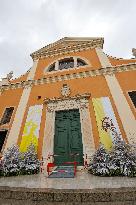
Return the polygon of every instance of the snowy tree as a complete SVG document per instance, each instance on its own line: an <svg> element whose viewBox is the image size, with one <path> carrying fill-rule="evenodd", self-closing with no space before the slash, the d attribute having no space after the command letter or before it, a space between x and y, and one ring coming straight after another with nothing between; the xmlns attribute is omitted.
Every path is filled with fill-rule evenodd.
<svg viewBox="0 0 136 205"><path fill-rule="evenodd" d="M135 150L133 145L126 143L121 137L113 123L111 118L110 120L108 117L109 122L106 130L106 126L104 131L111 131L114 139L113 146L111 154L112 155L111 166L114 167L114 175L120 175L131 176L135 176L136 172L136 150ZM104 130L104 127L102 127L103 128Z"/></svg>
<svg viewBox="0 0 136 205"><path fill-rule="evenodd" d="M93 157L93 159L90 164L89 168L89 172L92 173L96 175L109 175L109 172L108 165L111 159L111 156L110 155L101 144L100 146L96 151Z"/></svg>
<svg viewBox="0 0 136 205"><path fill-rule="evenodd" d="M40 162L37 157L37 154L35 150L35 147L32 143L27 149L27 151L23 153L22 159L23 158L20 164L21 173L24 174L34 174L39 173L40 169Z"/></svg>
<svg viewBox="0 0 136 205"><path fill-rule="evenodd" d="M18 146L14 145L12 147L8 148L6 152L4 154L2 162L3 172L4 176L7 176L18 175L20 171L20 167L21 155L19 151L19 150Z"/></svg>
<svg viewBox="0 0 136 205"><path fill-rule="evenodd" d="M136 176L136 146L134 145L129 144L124 141L121 136L120 133L118 133L112 121L113 120L108 117L105 117L102 121L102 129L106 131L107 132L111 132L113 137L113 145L111 151L109 152L102 147L102 145L100 145L100 146L96 152L93 157L93 159L90 164L89 171L90 172L97 175L102 175L102 176L106 175L113 176L117 175L129 176L133 177Z"/></svg>
<svg viewBox="0 0 136 205"><path fill-rule="evenodd" d="M28 148L26 152L22 153L19 151L19 147L15 145L14 145L6 150L2 159L1 161L0 159L0 176L10 176L24 174L32 174L39 173L40 169L40 162L37 157L36 151L35 150L35 146L31 144Z"/></svg>
<svg viewBox="0 0 136 205"><path fill-rule="evenodd" d="M3 176L3 163L1 159L0 160L0 176Z"/></svg>
<svg viewBox="0 0 136 205"><path fill-rule="evenodd" d="M123 140L122 140L119 138L118 137L113 145L113 148L111 153L112 157L112 161L111 162L114 167L115 173L115 175L119 175L119 174L127 176L135 176L136 174L136 153L134 149L133 150L133 146L134 145L128 144Z"/></svg>

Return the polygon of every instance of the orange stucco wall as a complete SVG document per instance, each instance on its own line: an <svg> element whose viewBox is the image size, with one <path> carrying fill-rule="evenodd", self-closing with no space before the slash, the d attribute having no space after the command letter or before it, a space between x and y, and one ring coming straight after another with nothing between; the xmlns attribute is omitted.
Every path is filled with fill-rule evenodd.
<svg viewBox="0 0 136 205"><path fill-rule="evenodd" d="M21 89L16 89L4 91L2 94L1 96L0 94L0 117L2 117L2 115L6 107L8 107L12 106L16 108L18 106L22 93L23 89L19 88Z"/></svg>
<svg viewBox="0 0 136 205"><path fill-rule="evenodd" d="M136 63L136 59L119 59L111 57L108 57L110 61L113 66L120 65L128 64L132 63Z"/></svg>
<svg viewBox="0 0 136 205"><path fill-rule="evenodd" d="M133 91L136 90L136 72L134 71L130 71L128 72L124 72L118 73L116 74L116 78L117 78L120 85L125 96L132 111L136 119L136 109L133 104L128 94L129 91Z"/></svg>
<svg viewBox="0 0 136 205"><path fill-rule="evenodd" d="M90 105L90 116L92 121L92 125L94 138L95 146L97 147L99 143L99 136L96 122L95 115L91 99L94 98L103 97L107 96L110 98L114 111L116 117L121 130L121 132L126 140L126 136L121 122L117 111L111 95L106 82L105 78L102 76L98 76L96 77L90 77L83 79L78 79L68 80L66 81L67 83L70 87L71 91L71 96L74 96L78 94L91 93L91 97L89 101ZM33 86L30 96L27 107L27 111L28 111L29 106L35 105L38 104L43 104L44 99L46 98L61 97L60 91L62 87L62 85L66 82L62 81L64 82L59 82L42 85ZM40 131L39 144L38 150L39 158L41 155L42 145L43 141L46 113L46 105L44 105L43 113L42 118ZM21 138L25 122L27 116L27 112L26 113L22 125L18 142L19 143L21 142ZM41 100L38 100L37 96L41 96Z"/></svg>
<svg viewBox="0 0 136 205"><path fill-rule="evenodd" d="M26 81L27 80L28 72L27 73L21 76L10 81L11 83L15 83L23 81Z"/></svg>
<svg viewBox="0 0 136 205"><path fill-rule="evenodd" d="M10 121L10 123L4 125L0 125L0 129L7 129L9 131L12 125L12 123L14 119L15 113L21 97L23 89L19 88L21 89L16 89L4 91L2 94L1 96L0 94L0 119L1 119L3 115L6 108L10 107L14 107L14 109L12 117ZM7 134L6 139L8 136Z"/></svg>
<svg viewBox="0 0 136 205"><path fill-rule="evenodd" d="M53 62L59 58L64 58L68 56L77 56L83 58L85 58L90 62L91 66L87 69L92 70L97 69L101 67L100 61L99 60L96 54L96 53L95 49L90 49L92 50L83 51L72 54L74 53L72 53L65 55L61 55L54 57L53 57L42 59L39 61L35 77L35 79L39 79L44 77L48 75L49 75L51 74L47 74L44 72L46 68L48 68L49 65ZM63 73L71 73L76 71L76 69L68 71L63 71ZM57 71L56 73L55 71L54 75L58 75ZM85 68L81 69L81 72L83 69Z"/></svg>
<svg viewBox="0 0 136 205"><path fill-rule="evenodd" d="M92 122L92 126L95 145L97 147L99 143L99 136L96 121L95 115L92 103L92 98L109 97L116 117L118 123L123 137L127 140L126 134L125 134L122 123L119 116L118 112L111 94L105 79L104 76L97 76L93 77L88 77L80 79L75 79L58 82L50 83L42 85L37 85L33 86L30 94L23 120L21 127L20 133L18 139L18 144L20 144L28 110L30 106L39 104L43 104L45 98L61 97L60 91L64 83L68 84L71 90L71 96L74 96L78 94L90 93L91 95L89 102L90 115ZM59 56L41 59L39 60L34 79L39 79L48 76L57 76L66 74L77 73L86 70L95 70L101 68L101 65L97 55L95 49L91 49L89 50L69 54L65 55L59 55ZM66 70L55 72L50 73L46 73L45 70L50 64L59 58L68 56L76 56L87 59L90 63L90 65L86 67L82 67L77 69ZM133 105L127 93L129 91L136 90L136 72L134 71L125 72L117 73L116 76L117 79L127 100L134 115L136 118L136 110ZM4 92L0 97L0 117L1 117L6 107L14 106L16 111L17 107L22 94L23 89L18 88L18 89L9 90ZM41 157L44 132L46 117L46 106L44 103L39 135L40 135L39 139L38 152L39 157ZM132 63L136 62L136 60L123 60L115 59L108 57L112 65L118 65ZM14 83L26 80L28 73L24 75L17 79L11 81L11 83ZM0 126L0 129L4 127L10 129L12 123L14 118L15 110L11 122L9 125ZM38 96L41 96L41 99L38 99Z"/></svg>

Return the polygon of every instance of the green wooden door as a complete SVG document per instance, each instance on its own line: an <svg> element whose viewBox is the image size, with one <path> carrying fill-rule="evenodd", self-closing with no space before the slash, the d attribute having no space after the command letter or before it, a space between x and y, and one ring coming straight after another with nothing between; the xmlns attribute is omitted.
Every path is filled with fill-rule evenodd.
<svg viewBox="0 0 136 205"><path fill-rule="evenodd" d="M77 110L72 110L60 111L56 112L55 121L55 129L54 144L55 164L57 164L58 165L63 163L64 162L75 161L75 159L78 163L78 165L83 165L83 152L82 137L81 130L80 117L79 110L75 109Z"/></svg>

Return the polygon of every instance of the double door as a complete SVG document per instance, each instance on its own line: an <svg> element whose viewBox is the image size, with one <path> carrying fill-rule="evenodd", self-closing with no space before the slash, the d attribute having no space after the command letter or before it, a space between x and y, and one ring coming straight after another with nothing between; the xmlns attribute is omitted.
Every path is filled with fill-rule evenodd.
<svg viewBox="0 0 136 205"><path fill-rule="evenodd" d="M81 129L80 118L80 114L78 109L73 109L75 110L70 110L58 111L56 112L55 121L55 127L54 146L54 152L55 158L54 156L55 162L55 164L59 165L65 163L63 162L68 162L77 161L78 163L78 165L83 165L83 149L82 138Z"/></svg>

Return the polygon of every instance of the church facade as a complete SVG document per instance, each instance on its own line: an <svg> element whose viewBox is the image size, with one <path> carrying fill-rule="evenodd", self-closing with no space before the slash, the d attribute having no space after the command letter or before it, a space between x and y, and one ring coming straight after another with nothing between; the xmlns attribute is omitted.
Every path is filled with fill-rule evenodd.
<svg viewBox="0 0 136 205"><path fill-rule="evenodd" d="M85 158L89 159L101 142L109 150L115 139L110 132L105 132L102 128L102 123L104 119L108 118L114 125L117 131L124 140L129 143L136 143L136 59L119 59L106 55L103 51L104 38L68 38L66 37L54 43L50 44L31 54L33 61L33 66L28 72L16 79L12 79L12 73L8 74L0 83L0 150L1 156L6 149L14 144L18 144L23 153L32 142L35 145L39 158L43 157L46 161L49 155L54 155L54 159L56 164L72 160L75 155L79 165L83 165Z"/></svg>

